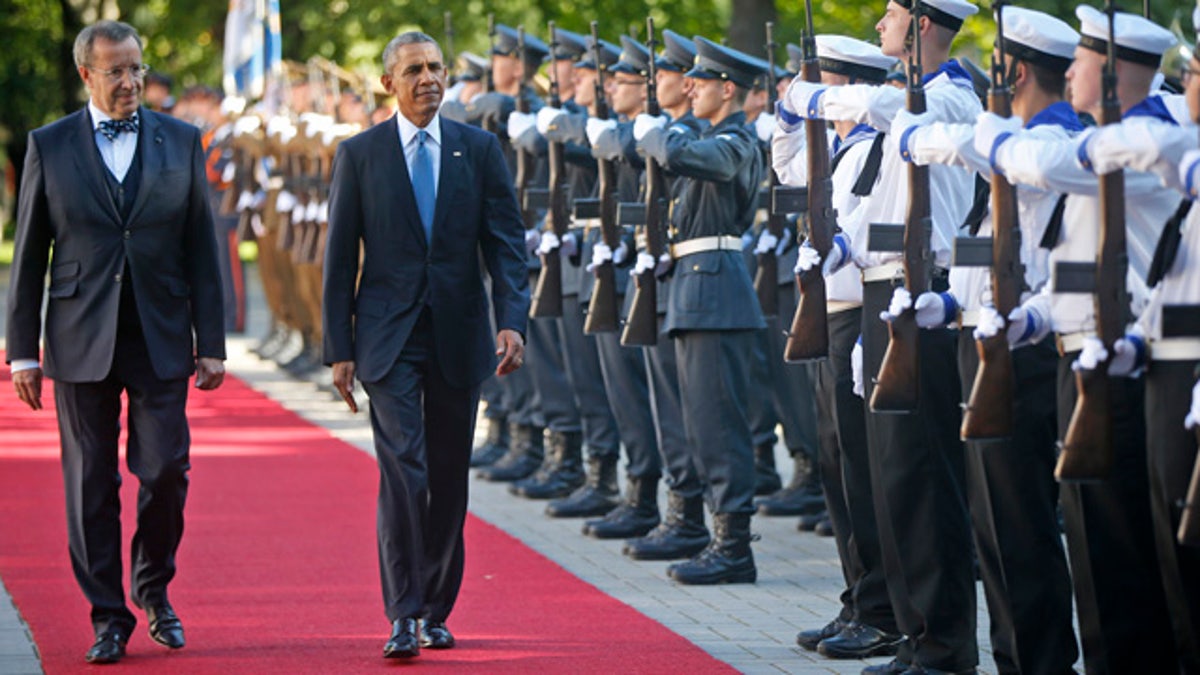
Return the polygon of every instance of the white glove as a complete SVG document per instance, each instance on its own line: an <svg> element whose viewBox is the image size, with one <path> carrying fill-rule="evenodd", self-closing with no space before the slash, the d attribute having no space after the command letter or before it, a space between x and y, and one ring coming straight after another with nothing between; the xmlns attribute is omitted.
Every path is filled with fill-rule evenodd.
<svg viewBox="0 0 1200 675"><path fill-rule="evenodd" d="M578 254L578 242L577 237L574 233L568 232L561 239L561 252L563 256L569 257L573 257Z"/></svg>
<svg viewBox="0 0 1200 675"><path fill-rule="evenodd" d="M768 252L775 250L780 242L780 239L771 233L768 229L764 228L759 237L754 250L754 255L762 255Z"/></svg>
<svg viewBox="0 0 1200 675"><path fill-rule="evenodd" d="M1038 312L1028 309L1024 306L1018 306L1011 311L1008 317L1008 325L1007 336L1010 346L1017 346L1030 342L1039 337L1045 324L1044 319Z"/></svg>
<svg viewBox="0 0 1200 675"><path fill-rule="evenodd" d="M612 259L614 265L620 265L628 258L630 251L626 241L621 241L617 250L613 252Z"/></svg>
<svg viewBox="0 0 1200 675"><path fill-rule="evenodd" d="M671 270L674 263L674 259L669 252L663 252L659 257L658 263L655 268L655 275L661 279L667 275Z"/></svg>
<svg viewBox="0 0 1200 675"><path fill-rule="evenodd" d="M1005 327L1005 319L998 313L994 307L988 306L984 306L980 311L979 321L973 333L975 340L982 340L990 338L998 334L1000 330Z"/></svg>
<svg viewBox="0 0 1200 675"><path fill-rule="evenodd" d="M776 126L775 116L764 111L755 119L755 129L759 140L765 143L770 141L774 133Z"/></svg>
<svg viewBox="0 0 1200 675"><path fill-rule="evenodd" d="M1194 199L1200 194L1200 150L1190 150L1184 154L1179 165L1179 179L1189 196Z"/></svg>
<svg viewBox="0 0 1200 675"><path fill-rule="evenodd" d="M598 242L593 246L591 262L586 267L587 272L593 272L598 267L613 260L613 252L611 248L603 242Z"/></svg>
<svg viewBox="0 0 1200 675"><path fill-rule="evenodd" d="M910 292L903 285L895 288L893 295L888 308L880 313L880 319L889 323L900 316L905 311L913 306L913 300Z"/></svg>
<svg viewBox="0 0 1200 675"><path fill-rule="evenodd" d="M543 256L548 254L561 246L561 242L558 236L552 231L546 231L541 237L540 245L537 248L537 253Z"/></svg>
<svg viewBox="0 0 1200 675"><path fill-rule="evenodd" d="M544 136L555 122L560 115L564 114L562 109L546 105L536 113L536 127L539 133Z"/></svg>
<svg viewBox="0 0 1200 675"><path fill-rule="evenodd" d="M798 275L806 273L820 263L820 255L806 240L800 247L798 251L797 260L793 272Z"/></svg>
<svg viewBox="0 0 1200 675"><path fill-rule="evenodd" d="M1192 429L1200 425L1200 381L1198 381L1192 391L1191 407L1185 419L1185 428Z"/></svg>
<svg viewBox="0 0 1200 675"><path fill-rule="evenodd" d="M851 354L851 361L853 385L853 393L861 398L865 398L863 354L863 349L860 335L853 348Z"/></svg>
<svg viewBox="0 0 1200 675"><path fill-rule="evenodd" d="M586 123L585 132L590 144L594 146L597 142L601 134L611 129L615 129L617 125L616 121L611 119L603 120L593 117L589 117Z"/></svg>
<svg viewBox="0 0 1200 675"><path fill-rule="evenodd" d="M507 127L507 134L510 139L516 139L523 135L526 131L535 126L536 122L535 115L531 113L523 113L518 111L514 111L508 116Z"/></svg>
<svg viewBox="0 0 1200 675"><path fill-rule="evenodd" d="M786 133L792 133L803 127L804 118L798 115L788 107L786 97L776 102L775 120L777 127Z"/></svg>
<svg viewBox="0 0 1200 675"><path fill-rule="evenodd" d="M635 264L633 268L630 272L630 276L639 276L645 272L655 268L656 262L653 256L644 251L640 251L637 255Z"/></svg>
<svg viewBox="0 0 1200 675"><path fill-rule="evenodd" d="M1109 355L1101 340L1095 337L1085 337L1080 354L1072 364L1072 369L1076 371L1085 370L1093 370L1101 363L1107 359Z"/></svg>
<svg viewBox="0 0 1200 675"><path fill-rule="evenodd" d="M919 327L928 329L937 328L943 328L948 324L953 321L958 312L959 306L953 295L948 293L923 292L917 299L915 304L916 320Z"/></svg>
<svg viewBox="0 0 1200 675"><path fill-rule="evenodd" d="M849 237L843 233L838 233L833 236L831 249L826 257L823 268L823 273L826 277L831 276L845 266L852 258L852 251Z"/></svg>
<svg viewBox="0 0 1200 675"><path fill-rule="evenodd" d="M531 254L537 251L540 245L541 239L541 233L537 228L525 230L524 236L527 253Z"/></svg>
<svg viewBox="0 0 1200 675"><path fill-rule="evenodd" d="M1145 352L1145 342L1141 336L1134 334L1129 334L1116 340L1113 346L1114 353L1108 369L1110 375L1135 378L1141 375L1144 364Z"/></svg>
<svg viewBox="0 0 1200 675"><path fill-rule="evenodd" d="M790 85L784 98L787 103L786 108L795 112L801 119L815 119L823 117L820 102L820 95L825 91L826 86L821 84L808 82L799 78L795 78Z"/></svg>
<svg viewBox="0 0 1200 675"><path fill-rule="evenodd" d="M991 158L994 147L1002 136L1018 132L1024 126L1021 118L1015 116L1004 118L989 112L983 112L978 115L976 122L974 144L975 150L984 157Z"/></svg>
<svg viewBox="0 0 1200 675"><path fill-rule="evenodd" d="M668 119L665 115L652 116L644 113L640 113L635 117L633 127L633 136L636 141L641 141L650 130L662 128L666 126Z"/></svg>

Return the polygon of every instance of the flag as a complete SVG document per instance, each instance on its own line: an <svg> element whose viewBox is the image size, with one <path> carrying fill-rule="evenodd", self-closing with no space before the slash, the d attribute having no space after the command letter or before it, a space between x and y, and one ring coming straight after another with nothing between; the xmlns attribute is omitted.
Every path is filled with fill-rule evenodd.
<svg viewBox="0 0 1200 675"><path fill-rule="evenodd" d="M282 64L280 37L280 21L279 0L230 0L225 32L223 88L227 96L240 96L249 100L262 98L270 80L276 79Z"/></svg>

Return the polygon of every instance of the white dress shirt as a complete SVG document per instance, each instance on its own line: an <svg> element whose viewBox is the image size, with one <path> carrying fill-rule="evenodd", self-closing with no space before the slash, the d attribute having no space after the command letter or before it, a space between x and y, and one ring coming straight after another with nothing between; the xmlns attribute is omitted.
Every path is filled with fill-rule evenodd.
<svg viewBox="0 0 1200 675"><path fill-rule="evenodd" d="M101 122L114 119L98 109L89 98L88 109L91 116L96 144L105 165L118 181L123 181L131 165L137 146L138 133L121 133L112 140L107 139L99 130Z"/></svg>
<svg viewBox="0 0 1200 675"><path fill-rule="evenodd" d="M411 181L418 145L417 135L421 128L416 126L399 111L396 115L399 137ZM432 159L433 181L435 200L440 179L441 141L440 114L436 114L424 129L428 135L426 142Z"/></svg>

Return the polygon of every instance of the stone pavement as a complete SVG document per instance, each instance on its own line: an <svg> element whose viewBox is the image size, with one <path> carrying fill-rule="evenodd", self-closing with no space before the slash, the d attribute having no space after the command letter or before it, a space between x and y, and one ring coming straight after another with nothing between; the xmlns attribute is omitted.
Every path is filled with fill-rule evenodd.
<svg viewBox="0 0 1200 675"><path fill-rule="evenodd" d="M580 534L581 521L548 519L542 513L544 503L509 496L505 486L472 479L471 512L512 535L587 582L670 628L717 658L746 673L858 673L864 665L886 661L833 661L796 647L794 640L797 631L822 625L836 614L842 581L833 539L795 531L796 518L755 518L751 528L762 537L753 547L760 575L757 584L708 587L680 586L666 579L664 563L634 561L620 554L621 541L598 541ZM271 363L258 359L249 351L257 340L234 336L229 342L228 371L264 393L368 454L372 454L370 428L365 411L352 416L328 384L328 371L317 372L315 381L297 380ZM35 648L10 599L0 583L0 675L41 673ZM987 631L986 609L980 589L978 619L981 672L995 673ZM247 335L258 336L266 333L265 308L253 284ZM781 445L776 451L778 467L785 478L790 476L790 460ZM619 642L620 636L604 635L595 640ZM6 284L8 273L0 270L0 292ZM257 283L257 274L251 269L247 278ZM0 312L0 337L4 316Z"/></svg>

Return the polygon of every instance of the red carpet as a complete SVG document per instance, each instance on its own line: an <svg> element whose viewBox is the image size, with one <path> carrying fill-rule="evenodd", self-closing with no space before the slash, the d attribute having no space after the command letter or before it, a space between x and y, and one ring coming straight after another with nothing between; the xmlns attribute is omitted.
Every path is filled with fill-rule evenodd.
<svg viewBox="0 0 1200 675"><path fill-rule="evenodd" d="M216 393L191 392L192 480L187 509L187 527L170 596L187 627L188 647L171 653L147 638L143 614L119 670L200 673L339 673L373 671L393 666L379 655L389 627L382 613L374 540L376 470L370 458L232 378ZM456 650L424 652L411 666L461 672L726 672L730 669L674 633L578 579L499 530L471 516L467 525L468 558L464 587L450 625L460 642ZM32 631L48 674L90 669L81 659L92 638L88 608L70 573L54 411L30 412L14 397L7 368L0 367L0 575ZM133 526L136 480L126 475L122 495L126 557ZM54 403L48 387L43 402Z"/></svg>

